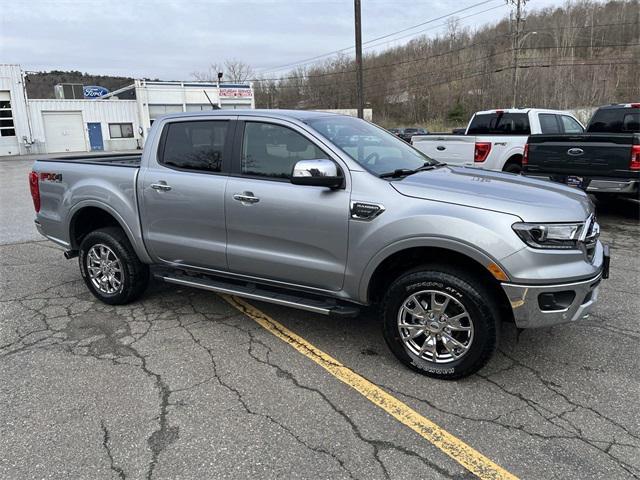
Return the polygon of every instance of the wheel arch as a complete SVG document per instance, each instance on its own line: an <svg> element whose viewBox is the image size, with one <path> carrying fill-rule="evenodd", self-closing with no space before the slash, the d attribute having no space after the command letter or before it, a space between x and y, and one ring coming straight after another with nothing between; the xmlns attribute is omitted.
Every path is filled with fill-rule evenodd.
<svg viewBox="0 0 640 480"><path fill-rule="evenodd" d="M367 303L378 303L384 294L386 287L401 274L422 264L436 264L452 266L464 272L468 272L488 286L498 304L505 319L512 319L512 312L508 299L499 282L487 268L489 264L501 265L484 253L462 243L443 241L433 241L428 243L414 244L408 243L385 254L376 256L376 261L374 265L367 268L367 277L361 284L361 294Z"/></svg>
<svg viewBox="0 0 640 480"><path fill-rule="evenodd" d="M88 201L79 203L70 211L68 224L69 242L72 249L77 250L81 243L83 238L89 233L98 229L111 226L118 227L123 231L141 261L147 263L151 263L149 256L145 249L136 241L136 237L122 217L110 206L100 202Z"/></svg>
<svg viewBox="0 0 640 480"><path fill-rule="evenodd" d="M515 151L511 151L507 157L507 159L504 163L502 167L502 172L503 170L504 172L508 165L512 165L514 164L518 165L522 168L523 152Z"/></svg>

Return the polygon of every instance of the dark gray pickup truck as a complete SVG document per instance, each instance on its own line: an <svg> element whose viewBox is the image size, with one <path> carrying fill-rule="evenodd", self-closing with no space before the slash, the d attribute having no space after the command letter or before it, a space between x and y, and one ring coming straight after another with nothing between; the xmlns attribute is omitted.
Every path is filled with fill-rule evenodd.
<svg viewBox="0 0 640 480"><path fill-rule="evenodd" d="M526 146L523 161L523 174L532 177L549 179L582 189L602 199L616 195L621 195L638 197L640 181L640 103L607 105L596 110L590 121L585 134L549 134L531 135ZM558 132L562 131L558 123Z"/></svg>

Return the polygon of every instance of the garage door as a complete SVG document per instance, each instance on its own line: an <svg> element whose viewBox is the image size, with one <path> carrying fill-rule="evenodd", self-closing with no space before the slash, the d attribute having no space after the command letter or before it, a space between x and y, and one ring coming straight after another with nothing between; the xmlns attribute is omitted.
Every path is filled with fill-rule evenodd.
<svg viewBox="0 0 640 480"><path fill-rule="evenodd" d="M81 112L42 112L44 125L47 153L70 152L87 151L83 121Z"/></svg>

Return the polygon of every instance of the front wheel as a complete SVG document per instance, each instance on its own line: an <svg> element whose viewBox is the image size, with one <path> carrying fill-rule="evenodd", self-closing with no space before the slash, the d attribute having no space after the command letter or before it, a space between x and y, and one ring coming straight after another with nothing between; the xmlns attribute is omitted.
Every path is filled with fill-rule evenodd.
<svg viewBox="0 0 640 480"><path fill-rule="evenodd" d="M124 232L120 228L110 227L93 231L86 236L81 243L79 254L79 266L86 285L93 295L103 302L112 305L117 305L129 303L139 297L147 287L149 282L149 267L140 261Z"/></svg>
<svg viewBox="0 0 640 480"><path fill-rule="evenodd" d="M496 349L500 323L498 311L492 296L475 277L444 267L427 267L405 274L392 283L385 296L382 307L384 337L390 349L399 360L414 370L431 377L451 380L464 377L476 372L486 364Z"/></svg>

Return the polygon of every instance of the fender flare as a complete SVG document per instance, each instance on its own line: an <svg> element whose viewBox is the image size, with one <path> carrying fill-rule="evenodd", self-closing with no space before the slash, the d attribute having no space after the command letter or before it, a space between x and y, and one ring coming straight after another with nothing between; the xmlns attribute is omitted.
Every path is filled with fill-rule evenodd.
<svg viewBox="0 0 640 480"><path fill-rule="evenodd" d="M96 200L84 200L77 203L70 208L67 218L67 226L69 234L70 244L73 242L72 231L72 223L75 215L85 208L90 207L98 208L110 214L117 222L124 232L139 258L144 263L153 263L143 244L141 242L136 241L136 237L133 232L118 212L107 204Z"/></svg>
<svg viewBox="0 0 640 480"><path fill-rule="evenodd" d="M358 296L361 301L368 302L369 289L372 276L379 266L388 258L395 253L412 248L428 247L450 250L456 253L464 255L475 261L486 268L490 263L495 263L506 272L500 263L488 254L470 244L449 237L429 236L427 237L413 237L400 240L383 248L374 255L369 261L365 267L361 276L358 289Z"/></svg>

